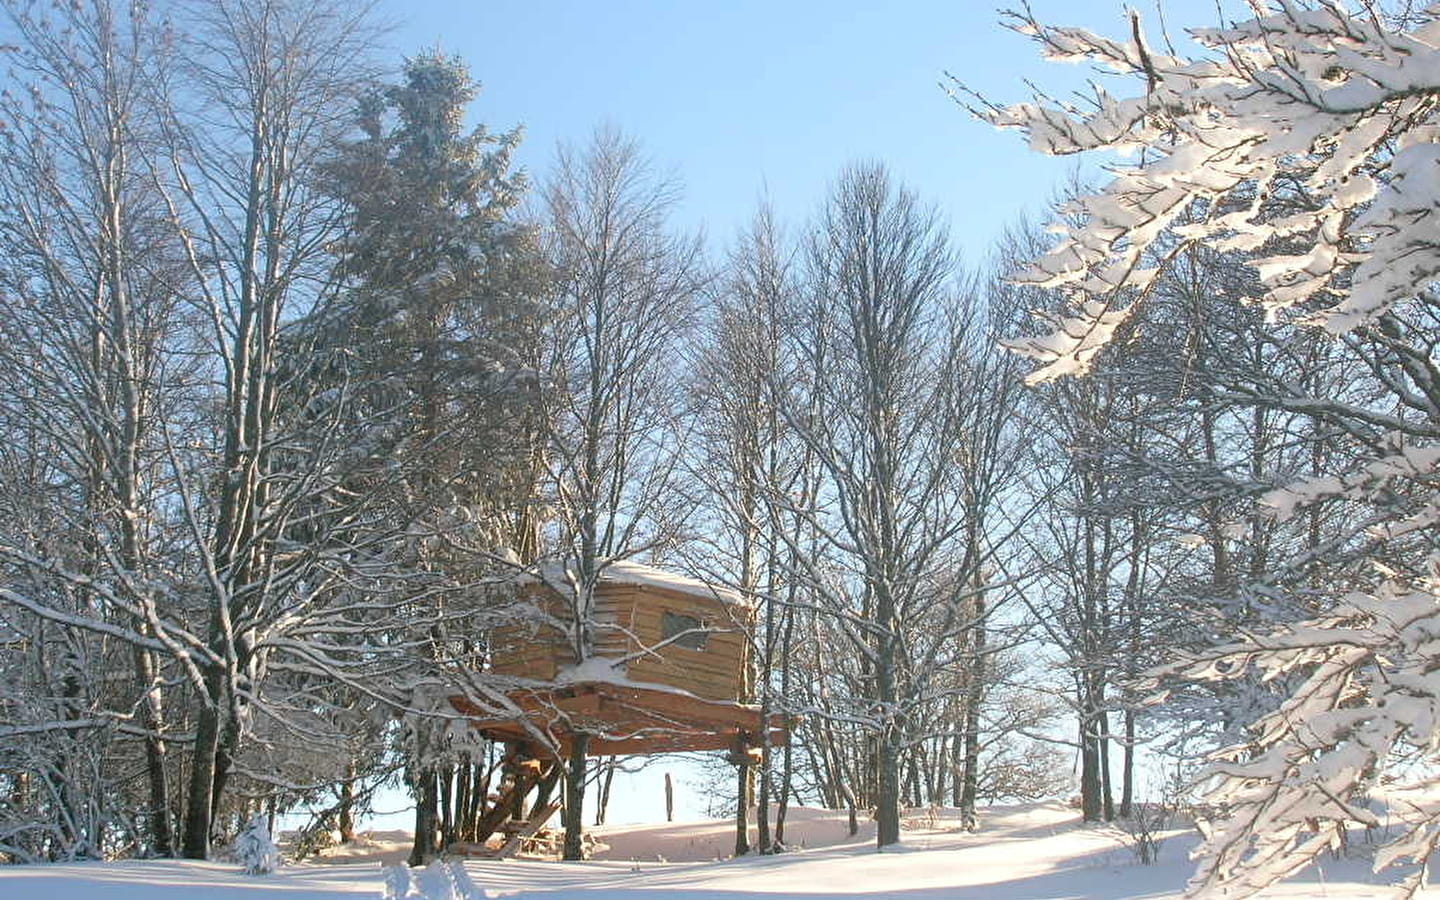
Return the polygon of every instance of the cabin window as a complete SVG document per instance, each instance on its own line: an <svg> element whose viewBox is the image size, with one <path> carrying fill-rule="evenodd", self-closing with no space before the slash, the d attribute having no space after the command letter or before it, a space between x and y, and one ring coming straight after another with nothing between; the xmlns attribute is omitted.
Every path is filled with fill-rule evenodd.
<svg viewBox="0 0 1440 900"><path fill-rule="evenodd" d="M706 646L708 634L700 620L691 616L665 611L662 616L662 640L690 650L703 651Z"/></svg>

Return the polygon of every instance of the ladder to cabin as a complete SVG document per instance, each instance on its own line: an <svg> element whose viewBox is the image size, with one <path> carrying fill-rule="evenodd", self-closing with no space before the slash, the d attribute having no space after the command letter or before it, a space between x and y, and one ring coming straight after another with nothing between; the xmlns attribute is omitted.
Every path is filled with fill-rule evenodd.
<svg viewBox="0 0 1440 900"><path fill-rule="evenodd" d="M558 801L552 801L533 812L529 819L522 821L511 820L503 823L498 830L510 836L499 849L485 854L494 858L508 858L526 846L527 842L532 842L537 834L554 813L560 809L562 804Z"/></svg>
<svg viewBox="0 0 1440 900"><path fill-rule="evenodd" d="M491 808L482 815L477 823L474 844L483 847L488 838L497 832L508 835L506 842L497 856L510 855L523 839L533 836L559 807L559 803L550 803L534 811L528 820L511 820L512 814L530 791L560 771L557 760L545 760L512 758L505 766L513 776L512 784L497 796ZM492 851L483 851L475 855L492 855ZM514 836L518 834L523 835L518 841Z"/></svg>

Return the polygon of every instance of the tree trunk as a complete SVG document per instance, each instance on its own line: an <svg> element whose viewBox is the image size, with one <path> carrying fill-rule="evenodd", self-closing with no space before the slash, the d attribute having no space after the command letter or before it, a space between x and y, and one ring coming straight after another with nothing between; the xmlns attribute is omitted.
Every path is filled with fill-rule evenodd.
<svg viewBox="0 0 1440 900"><path fill-rule="evenodd" d="M191 756L191 769L187 792L182 854L183 858L203 860L207 858L211 838L216 762L222 725L221 716L229 707L223 693L223 675L215 669L207 675L206 686L210 701L200 708L197 718L195 741Z"/></svg>
<svg viewBox="0 0 1440 900"><path fill-rule="evenodd" d="M1135 715L1133 710L1126 710L1124 714L1125 742L1123 749L1122 772L1122 794L1119 815L1123 818L1130 818L1134 811L1134 773L1135 751Z"/></svg>
<svg viewBox="0 0 1440 900"><path fill-rule="evenodd" d="M455 785L454 808L452 830L448 842L465 841L470 840L468 814L470 807L470 796L472 788L472 774L473 766L469 763L469 754L461 754L460 761L455 768L454 777Z"/></svg>
<svg viewBox="0 0 1440 900"><path fill-rule="evenodd" d="M841 787L848 811L848 834L853 837L858 832L857 799L852 789L847 785L842 784Z"/></svg>
<svg viewBox="0 0 1440 900"><path fill-rule="evenodd" d="M965 830L972 832L978 830L978 816L976 810L978 794L979 719L979 703L967 698L965 729L963 737L963 783L960 788L960 810L962 826Z"/></svg>
<svg viewBox="0 0 1440 900"><path fill-rule="evenodd" d="M752 766L742 763L737 766L737 807L735 821L736 830L734 850L734 856L742 856L748 854L751 850L748 834L748 811L753 801L754 780Z"/></svg>
<svg viewBox="0 0 1440 900"><path fill-rule="evenodd" d="M1098 717L1099 733L1097 737L1103 813L1105 821L1113 821L1115 817L1115 810L1113 798L1112 783L1109 761L1109 731L1108 714L1102 710Z"/></svg>
<svg viewBox="0 0 1440 900"><path fill-rule="evenodd" d="M549 804L555 788L559 782L562 774L562 768L557 762L538 784L532 811L537 811ZM607 790L606 802L608 802L608 785Z"/></svg>
<svg viewBox="0 0 1440 900"><path fill-rule="evenodd" d="M140 705L141 721L147 733L145 738L146 770L149 798L149 825L152 855L168 858L174 854L169 808L169 791L166 767L166 746L161 735L164 724L163 709L153 655L149 650L137 647L133 652L137 678L144 687L145 695Z"/></svg>
<svg viewBox="0 0 1440 900"><path fill-rule="evenodd" d="M898 734L884 733L880 743L878 765L878 789L876 799L877 847L881 848L899 842L900 797L899 770L900 765L898 741ZM895 727L892 722L891 729Z"/></svg>
<svg viewBox="0 0 1440 900"><path fill-rule="evenodd" d="M782 750L782 759L781 782L775 820L774 839L771 847L771 851L783 848L785 840L784 831L793 779L793 758L792 741L787 740ZM787 718L787 731L793 728L793 722ZM785 683L782 677L782 685Z"/></svg>
<svg viewBox="0 0 1440 900"><path fill-rule="evenodd" d="M876 798L877 847L881 848L899 842L900 798L901 724L896 715L896 645L894 600L888 589L877 590L876 619L882 628L876 655L877 700L881 709L882 723L877 756L877 794Z"/></svg>
<svg viewBox="0 0 1440 900"><path fill-rule="evenodd" d="M472 765L470 801L466 813L467 840L474 840L480 816L486 809L490 785L490 773L483 763L477 761Z"/></svg>
<svg viewBox="0 0 1440 900"><path fill-rule="evenodd" d="M239 738L239 726L235 719L233 707L227 705L222 710L221 727L216 747L211 798L211 827L212 837L221 832L215 825L218 821L223 795L233 768L234 754Z"/></svg>
<svg viewBox="0 0 1440 900"><path fill-rule="evenodd" d="M986 658L986 600L978 585L974 603L975 620L971 628L971 649L974 655L971 665L971 677L965 696L963 747L963 783L959 805L961 812L962 826L968 831L978 830L978 818L976 811L978 788L978 761L980 746L980 720L987 675Z"/></svg>
<svg viewBox="0 0 1440 900"><path fill-rule="evenodd" d="M416 819L414 840L408 862L411 867L427 865L436 853L435 836L437 824L437 807L438 803L436 779L436 773L432 768L426 767L419 772L416 785Z"/></svg>
<svg viewBox="0 0 1440 900"><path fill-rule="evenodd" d="M932 805L939 806L944 804L947 791L947 782L949 747L948 739L944 734L933 740L933 757L936 763L928 768L927 789L928 802Z"/></svg>
<svg viewBox="0 0 1440 900"><path fill-rule="evenodd" d="M905 773L902 783L902 806L909 807L919 807L923 805L922 792L922 782L920 774L921 747L911 747L909 752L903 756L902 767Z"/></svg>
<svg viewBox="0 0 1440 900"><path fill-rule="evenodd" d="M454 777L454 766L445 766L437 771L437 793L439 804L439 829L441 836L439 850L443 848L453 841L454 834L454 823L455 819L453 801Z"/></svg>
<svg viewBox="0 0 1440 900"><path fill-rule="evenodd" d="M615 759L612 757L603 764L605 772L601 782L597 800L597 807L595 821L595 826L601 826L605 824L616 765ZM669 791L669 777L667 772L667 821L669 821L670 798Z"/></svg>
<svg viewBox="0 0 1440 900"><path fill-rule="evenodd" d="M761 745L761 759L758 771L758 779L755 808L756 808L757 850L762 854L767 854L773 851L769 817L771 798L772 769L774 757L767 734ZM761 722L768 722L768 707L762 706Z"/></svg>
<svg viewBox="0 0 1440 900"><path fill-rule="evenodd" d="M1088 822L1097 822L1103 819L1102 788L1100 770L1100 758L1098 740L1098 721L1090 707L1088 701L1082 708L1080 720L1079 739L1081 750L1081 803L1083 819Z"/></svg>
<svg viewBox="0 0 1440 900"><path fill-rule="evenodd" d="M337 825L342 845L354 842L354 781L356 774L356 767L353 761L346 765L345 777L340 786Z"/></svg>
<svg viewBox="0 0 1440 900"><path fill-rule="evenodd" d="M571 753L565 781L565 806L563 819L564 831L563 860L583 860L583 799L587 767L588 734L576 732L573 737Z"/></svg>

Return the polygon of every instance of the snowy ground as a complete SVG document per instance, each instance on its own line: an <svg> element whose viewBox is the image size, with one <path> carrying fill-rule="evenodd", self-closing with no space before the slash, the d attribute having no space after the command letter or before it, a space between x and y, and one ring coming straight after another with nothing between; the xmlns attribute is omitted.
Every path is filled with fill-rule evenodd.
<svg viewBox="0 0 1440 900"><path fill-rule="evenodd" d="M920 900L1102 900L1178 898L1190 868L1187 855L1195 840L1183 832L1166 840L1157 866L1139 866L1116 830L1079 827L1077 813L1059 804L1036 804L990 809L979 834L962 833L947 818L911 820L900 850L877 855L871 844L873 829L849 839L842 814L793 809L789 837L802 850L779 856L716 862L733 843L733 825L722 821L615 827L595 831L607 848L590 862L468 861L464 865L480 896L540 900L717 900L864 897ZM246 877L233 864L166 861L0 867L0 898L19 900L345 900L383 895L383 865L403 857L403 834L379 833L364 844L316 862L287 866L272 876ZM1321 872L1266 895L1277 898L1380 898L1361 859L1328 860Z"/></svg>

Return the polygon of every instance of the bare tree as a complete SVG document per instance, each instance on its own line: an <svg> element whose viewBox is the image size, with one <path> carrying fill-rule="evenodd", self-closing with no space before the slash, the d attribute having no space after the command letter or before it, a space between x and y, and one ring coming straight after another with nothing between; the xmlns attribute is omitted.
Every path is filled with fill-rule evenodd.
<svg viewBox="0 0 1440 900"><path fill-rule="evenodd" d="M663 552L676 541L678 447L676 414L683 396L676 368L704 278L698 238L676 236L666 220L678 195L676 185L654 173L634 142L612 129L599 129L583 150L564 145L558 149L555 172L544 191L551 262L559 274L556 319L539 366L549 375L550 387L542 399L549 484L554 493L554 564L541 567L546 580L567 600L564 625L576 665L591 658L594 646L594 590L608 564L637 554ZM580 858L586 736L576 734L566 785L566 859Z"/></svg>
<svg viewBox="0 0 1440 900"><path fill-rule="evenodd" d="M196 859L207 856L214 817L241 737L244 715L262 660L256 656L266 626L314 591L316 556L281 552L294 515L304 513L302 502L332 485L285 473L288 409L283 408L282 331L287 320L312 310L325 284L325 244L336 235L337 216L319 189L317 168L348 125L348 113L366 82L371 35L363 6L266 0L259 3L220 2L194 12L180 45L183 62L165 88L171 103L168 137L171 165L166 184L200 297L196 308L211 326L204 344L215 356L223 389L217 425L218 476L213 497L189 492L190 529L203 563L208 621L203 627L203 688L189 775L183 853Z"/></svg>
<svg viewBox="0 0 1440 900"><path fill-rule="evenodd" d="M151 100L151 71L165 63L155 24L141 8L101 2L39 13L27 4L4 4L17 44L9 59L30 90L5 94L0 106L7 160L0 168L0 251L6 261L0 280L0 363L7 375L0 411L8 426L27 431L51 452L49 481L71 485L63 492L43 491L51 509L42 519L13 515L0 542L0 558L15 567L14 597L36 598L48 576L36 560L65 566L72 574L73 615L99 617L128 635L134 689L128 699L94 694L95 671L63 674L65 706L134 714L126 733L143 741L148 788L146 853L171 854L165 701L152 621L166 591L158 541L166 483L159 434L185 366L176 352L180 297L187 284L144 148L157 138L157 112ZM70 812L61 842L73 853L99 853L102 828L81 827ZM61 668L97 660L67 652L52 661ZM13 490L36 491L43 483L21 478L5 481ZM94 782L88 786L101 804L111 788ZM67 785L59 791L61 808L76 802ZM91 640L78 632L69 639L77 650ZM65 726L73 736L96 731Z"/></svg>
<svg viewBox="0 0 1440 900"><path fill-rule="evenodd" d="M149 23L144 8L82 3L53 12L67 28L8 6L24 44L14 55L36 90L4 98L10 150L1 162L0 289L8 301L0 312L0 426L9 440L0 490L0 594L6 710L30 709L0 740L27 806L50 820L0 822L0 847L18 857L170 851L173 810L185 808L183 852L199 858L238 815L335 789L344 812L363 800L362 778L388 775L388 760L357 772L356 756L388 754L380 714L403 709L413 730L443 731L457 715L446 699L478 678L492 597L485 578L506 544L536 546L530 480L510 481L500 451L486 468L457 453L519 404L518 355L503 346L531 327L530 312L501 302L534 293L532 234L500 223L524 183L500 172L513 140L480 164L493 177L483 204L462 196L467 234L435 218L427 261L407 256L406 235L374 228L378 208L406 192L397 188L357 215L358 198L336 193L334 176L360 100L373 88L365 8L278 1L179 7L166 23ZM448 739L428 762L434 784L449 761L469 759L473 746ZM139 801L109 787L119 770L147 772L148 789ZM367 330L393 354L380 364L343 339ZM446 803L477 791L441 794L448 829L461 819ZM390 302L401 326L356 298ZM449 167L447 189L481 188ZM484 247L467 237L492 227L504 237ZM187 767L174 758L175 742L190 743Z"/></svg>
<svg viewBox="0 0 1440 900"><path fill-rule="evenodd" d="M880 847L898 841L902 758L918 740L916 711L942 691L936 674L957 663L956 639L987 613L973 601L988 590L981 570L991 551L974 531L974 558L966 560L966 527L984 523L966 515L967 480L978 461L963 459L963 446L977 453L987 444L966 411L968 298L955 289L953 260L940 220L877 165L861 165L844 171L808 234L806 247L807 295L788 332L802 367L791 384L773 386L785 423L813 455L824 479L802 511L822 551L791 554L785 577L812 591L826 624L855 655L852 684L831 697L845 700L828 715L863 724L869 735L870 761ZM825 662L833 673L845 668L840 661Z"/></svg>
<svg viewBox="0 0 1440 900"><path fill-rule="evenodd" d="M696 405L695 453L689 464L714 514L712 539L706 545L712 565L726 571L708 573L750 599L760 611L751 633L744 695L739 699L759 705L763 722L784 709L797 586L781 579L781 557L788 549L776 531L796 522L771 500L778 495L793 498L814 483L813 465L807 468L805 449L786 426L772 399L772 385L786 382L795 369L794 357L784 339L786 311L795 307L798 289L794 256L769 206L762 206L728 255L726 267L716 283L714 303L691 379ZM740 762L737 775L736 855L749 852L748 811L753 799L757 811L757 847L764 854L774 849L768 809L776 793L775 777L788 781L790 750L784 750L778 773L773 747L763 744L757 768ZM775 829L783 833L783 814Z"/></svg>

